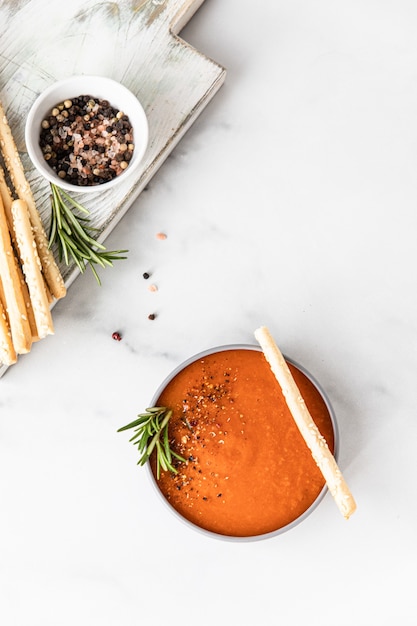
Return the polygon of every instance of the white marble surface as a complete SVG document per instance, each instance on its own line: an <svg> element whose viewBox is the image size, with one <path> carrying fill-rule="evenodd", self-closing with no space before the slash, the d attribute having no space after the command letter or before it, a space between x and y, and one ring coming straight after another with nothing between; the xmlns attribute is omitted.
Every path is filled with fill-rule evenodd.
<svg viewBox="0 0 417 626"><path fill-rule="evenodd" d="M0 380L0 623L5 626L131 626L141 624L210 624L413 625L417 622L413 577L416 558L416 478L417 262L415 244L417 193L417 41L415 35L417 5L408 1L282 1L258 4L244 0L207 0L183 32L185 39L228 69L223 87L107 240L108 247L130 248L129 259L102 274L101 289L88 272L77 280L54 310L56 335L40 343ZM181 524L160 504L144 471L136 467L136 451L117 430L147 405L156 387L175 365L195 352L217 344L254 341L252 332L261 324L267 324L285 353L304 364L323 384L336 410L341 433L340 465L359 505L356 514L346 523L329 495L309 519L285 535L263 542L233 544L209 539ZM123 335L121 343L111 339L115 329ZM160 230L169 236L164 242L155 237ZM156 294L147 290L151 282L159 286Z"/></svg>

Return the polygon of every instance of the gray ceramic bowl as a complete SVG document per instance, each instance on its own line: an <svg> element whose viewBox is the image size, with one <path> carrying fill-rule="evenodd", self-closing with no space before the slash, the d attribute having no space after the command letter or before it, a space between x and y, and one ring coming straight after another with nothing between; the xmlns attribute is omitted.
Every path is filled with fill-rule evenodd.
<svg viewBox="0 0 417 626"><path fill-rule="evenodd" d="M303 514L290 523L274 531L259 535L240 537L220 534L205 529L184 518L167 500L160 490L148 462L147 467L151 482L155 490L162 502L175 517L192 529L204 534L205 536L228 541L237 542L245 542L262 540L278 536L290 530L302 522L316 509L328 490L325 484L323 488L315 500ZM223 351L240 349L261 351L260 347L256 345L246 344L232 344L212 348L199 353L186 360L176 367L165 379L154 393L150 406L155 406L162 392L170 381L181 371L190 364L202 358L211 354ZM337 461L339 448L339 431L334 411L323 389L313 377L305 368L286 356L285 357L286 361L294 366L309 379L319 392L328 410L333 427L334 437L334 455Z"/></svg>

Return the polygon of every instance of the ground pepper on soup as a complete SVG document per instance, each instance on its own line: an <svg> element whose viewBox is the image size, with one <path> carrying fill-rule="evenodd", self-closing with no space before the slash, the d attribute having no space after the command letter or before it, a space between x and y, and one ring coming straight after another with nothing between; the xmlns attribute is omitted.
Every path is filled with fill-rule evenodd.
<svg viewBox="0 0 417 626"><path fill-rule="evenodd" d="M211 354L190 364L172 379L159 397L157 404L174 409L169 425L169 435L173 448L188 461L177 465L178 474L163 471L157 484L163 495L178 512L194 524L213 532L230 536L256 536L279 529L299 517L315 500L324 486L324 480L295 424L276 381L261 351L246 349L232 349ZM313 384L300 370L288 364L312 416L332 451L334 447L333 427L328 409L321 395ZM155 475L155 457L151 457L151 468Z"/></svg>

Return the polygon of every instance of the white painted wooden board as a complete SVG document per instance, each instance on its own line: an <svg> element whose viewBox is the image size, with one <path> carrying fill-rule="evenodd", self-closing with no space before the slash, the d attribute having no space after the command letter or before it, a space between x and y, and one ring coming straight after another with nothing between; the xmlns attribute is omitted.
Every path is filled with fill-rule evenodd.
<svg viewBox="0 0 417 626"><path fill-rule="evenodd" d="M77 194L77 198L90 209L92 226L98 229L97 239L103 241L128 209L199 114L215 94L225 79L225 69L190 46L177 35L204 0L119 0L111 2L99 0L73 0L64 4L47 0L1 0L0 5L0 95L45 227L48 232L50 215L49 185L34 169L26 152L24 140L24 126L28 111L39 93L55 81L76 74L93 74L107 76L120 82L138 96L148 116L150 139L142 167L135 178L130 177L114 189L91 195ZM67 287L78 274L77 268L60 265ZM0 367L0 376L6 369Z"/></svg>

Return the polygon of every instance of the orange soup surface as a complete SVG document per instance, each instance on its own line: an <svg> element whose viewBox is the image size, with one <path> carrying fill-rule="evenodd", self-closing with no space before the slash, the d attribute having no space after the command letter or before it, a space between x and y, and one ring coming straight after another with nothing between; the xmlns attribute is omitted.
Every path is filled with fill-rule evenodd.
<svg viewBox="0 0 417 626"><path fill-rule="evenodd" d="M315 500L324 486L324 480L293 420L279 386L262 352L249 349L230 349L205 356L188 365L169 382L158 399L157 405L171 408L173 412L169 427L171 447L188 461L177 463L178 474L162 471L157 485L168 502L183 516L198 526L218 534L239 537L261 535L281 528L299 517ZM329 411L320 393L309 379L293 365L288 364L309 410L316 424L332 451L334 447L334 433ZM151 460L151 468L156 478L155 456Z"/></svg>

